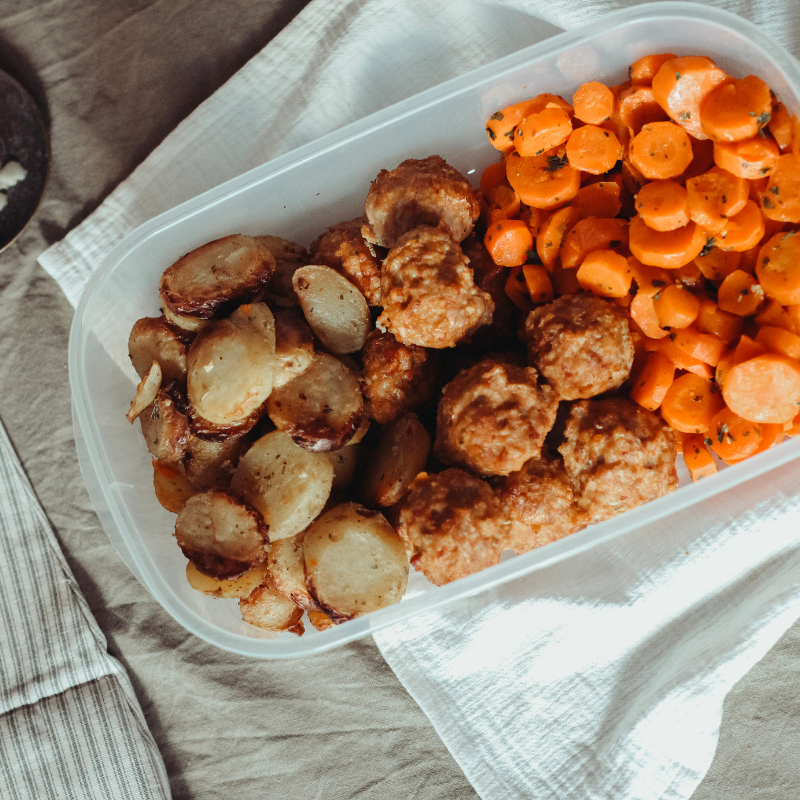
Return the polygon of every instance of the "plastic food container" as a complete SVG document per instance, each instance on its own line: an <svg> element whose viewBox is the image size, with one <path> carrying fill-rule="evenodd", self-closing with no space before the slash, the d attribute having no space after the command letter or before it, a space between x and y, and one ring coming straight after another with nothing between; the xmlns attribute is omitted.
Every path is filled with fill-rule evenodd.
<svg viewBox="0 0 800 800"><path fill-rule="evenodd" d="M580 83L597 78L611 85L626 81L628 65L646 53L704 54L736 77L753 74L763 77L793 114L800 111L800 64L783 48L750 23L724 11L688 3L654 3L613 14L600 21L553 38L415 96L257 168L151 220L123 240L103 262L82 296L71 330L69 363L76 441L82 471L96 511L113 545L139 581L177 621L201 638L230 651L259 658L285 658L321 652L417 614L478 593L575 554L690 505L800 456L800 436L694 485L683 469L679 491L608 521L444 587L434 587L412 570L407 595L400 604L319 633L307 624L305 636L265 633L241 621L236 600L213 600L192 589L185 578L185 561L173 538L174 516L160 507L153 494L151 461L138 428L124 419L137 379L127 357L127 337L136 318L158 315L157 283L162 271L182 254L212 239L231 233L280 235L307 244L327 226L361 214L369 183L382 168L393 168L404 159L439 154L477 184L482 169L497 158L484 133L484 122L493 111L545 91L570 97Z"/></svg>

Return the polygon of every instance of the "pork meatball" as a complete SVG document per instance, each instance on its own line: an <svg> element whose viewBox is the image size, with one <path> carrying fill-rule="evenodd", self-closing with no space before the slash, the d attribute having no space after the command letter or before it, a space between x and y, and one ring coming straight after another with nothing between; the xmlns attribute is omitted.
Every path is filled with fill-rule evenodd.
<svg viewBox="0 0 800 800"><path fill-rule="evenodd" d="M449 469L436 475L420 474L412 483L409 491L400 503L398 532L405 542L412 565L434 584L442 585L499 563L507 535L508 524L504 521L500 504L488 484L458 469Z"/></svg>
<svg viewBox="0 0 800 800"><path fill-rule="evenodd" d="M343 275L362 292L370 305L376 306L381 304L380 271L381 261L374 245L364 240L361 231L364 221L363 216L333 226L311 244L311 259L314 264L329 266Z"/></svg>
<svg viewBox="0 0 800 800"><path fill-rule="evenodd" d="M442 230L423 226L408 232L398 240L397 245L388 255L383 264L381 281L383 312L376 322L381 329L389 330L402 343L437 349L453 347L468 337L482 325L491 323L494 304L489 294L475 286L471 269L457 242Z"/></svg>
<svg viewBox="0 0 800 800"><path fill-rule="evenodd" d="M461 372L445 388L438 408L437 429L434 454L443 462L464 468L480 475L505 475L520 469L529 459L540 457L545 437L554 424L558 406L558 397L550 386L538 385L536 369L529 367L521 367L495 359L486 359Z"/></svg>
<svg viewBox="0 0 800 800"><path fill-rule="evenodd" d="M629 377L634 355L633 339L624 312L611 302L588 293L579 293L561 297L530 312L525 323L525 338L528 349L530 363L536 366L564 400L586 399L619 387Z"/></svg>
<svg viewBox="0 0 800 800"><path fill-rule="evenodd" d="M557 540L585 527L588 523L588 516L576 505L572 484L561 459L546 455L541 458L531 459L523 465L522 469L500 479L496 487L496 493L502 506L504 515L511 523L507 548L520 554Z"/></svg>
<svg viewBox="0 0 800 800"><path fill-rule="evenodd" d="M400 236L421 225L439 226L447 230L455 241L460 242L469 235L480 215L480 203L478 195L465 178L439 156L435 155L421 160L408 159L392 171L382 170L371 184L365 203L364 211L366 219L362 232L365 240L386 248L395 247Z"/></svg>
<svg viewBox="0 0 800 800"><path fill-rule="evenodd" d="M423 403L432 397L437 388L438 354L421 346L401 344L391 333L374 330L368 337L362 350L363 366L363 391L369 402L371 417L381 424L387 424Z"/></svg>
<svg viewBox="0 0 800 800"><path fill-rule="evenodd" d="M677 489L678 479L675 466L676 446L674 432L652 412L625 398L613 398L582 401L573 405L565 430L565 440L559 447L567 473L573 482L579 508L587 513L590 523L598 523Z"/></svg>

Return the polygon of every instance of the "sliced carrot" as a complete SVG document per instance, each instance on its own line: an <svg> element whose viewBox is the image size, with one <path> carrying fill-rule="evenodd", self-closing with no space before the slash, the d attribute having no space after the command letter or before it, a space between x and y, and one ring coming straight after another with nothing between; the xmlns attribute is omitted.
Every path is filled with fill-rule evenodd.
<svg viewBox="0 0 800 800"><path fill-rule="evenodd" d="M504 221L508 219L506 212L502 209L494 205L487 208L486 223L488 229L496 223Z"/></svg>
<svg viewBox="0 0 800 800"><path fill-rule="evenodd" d="M728 342L712 334L701 332L698 328L692 326L676 331L673 340L674 344L689 355L712 366L716 366L728 347Z"/></svg>
<svg viewBox="0 0 800 800"><path fill-rule="evenodd" d="M722 250L740 252L752 249L760 242L765 233L764 217L756 203L748 199L743 209L733 216L729 217L722 229L717 234L717 244Z"/></svg>
<svg viewBox="0 0 800 800"><path fill-rule="evenodd" d="M519 198L513 190L508 186L501 184L493 189L490 193L491 202L490 213L495 209L500 210L506 219L518 218L520 211L520 202Z"/></svg>
<svg viewBox="0 0 800 800"><path fill-rule="evenodd" d="M757 205L761 206L764 194L767 190L770 178L765 176L756 180L752 180L748 181L748 195L749 199L754 201Z"/></svg>
<svg viewBox="0 0 800 800"><path fill-rule="evenodd" d="M692 138L693 160L680 178L680 180L687 180L705 173L714 166L714 155L713 142L707 139L700 140Z"/></svg>
<svg viewBox="0 0 800 800"><path fill-rule="evenodd" d="M636 209L641 217L650 228L659 231L670 231L687 225L690 220L690 210L687 190L683 186L672 180L655 180L642 187L636 198Z"/></svg>
<svg viewBox="0 0 800 800"><path fill-rule="evenodd" d="M630 158L633 165L647 178L652 180L673 178L682 174L693 160L693 152L689 135L681 126L669 121L647 123L632 140L630 146Z"/></svg>
<svg viewBox="0 0 800 800"><path fill-rule="evenodd" d="M645 336L654 341L668 336L668 332L664 330L660 327L652 296L642 292L638 292L634 297L630 304L629 311L632 320Z"/></svg>
<svg viewBox="0 0 800 800"><path fill-rule="evenodd" d="M800 435L800 412L791 422L784 424L784 431L787 436L794 437Z"/></svg>
<svg viewBox="0 0 800 800"><path fill-rule="evenodd" d="M761 285L749 274L741 270L736 270L727 276L722 282L718 291L718 304L721 309L742 317L754 315L758 312L763 304L765 293Z"/></svg>
<svg viewBox="0 0 800 800"><path fill-rule="evenodd" d="M714 158L716 165L739 177L747 179L757 179L770 174L775 167L780 156L780 151L774 140L759 136L736 142L714 142Z"/></svg>
<svg viewBox="0 0 800 800"><path fill-rule="evenodd" d="M792 137L791 152L796 158L800 158L800 118L796 115L792 115Z"/></svg>
<svg viewBox="0 0 800 800"><path fill-rule="evenodd" d="M763 80L752 74L740 80L734 79L716 88L705 98L700 107L701 123L703 130L712 141L736 142L757 136L770 121L772 106L772 96L769 88Z"/></svg>
<svg viewBox="0 0 800 800"><path fill-rule="evenodd" d="M555 208L565 204L574 198L580 186L580 173L568 165L566 156L558 152L539 156L523 157L515 152L510 152L506 160L506 171L509 182L523 203L532 207L548 209Z"/></svg>
<svg viewBox="0 0 800 800"><path fill-rule="evenodd" d="M703 276L712 281L722 281L725 277L739 268L741 260L741 253L734 251L725 251L714 245L717 241L716 237L711 237L698 257L694 258L694 263L698 266Z"/></svg>
<svg viewBox="0 0 800 800"><path fill-rule="evenodd" d="M564 240L561 250L561 263L566 268L578 267L591 251L621 248L628 247L628 224L625 220L590 217L577 222L567 234Z"/></svg>
<svg viewBox="0 0 800 800"><path fill-rule="evenodd" d="M543 266L537 265L526 265L522 268L524 278L533 304L540 304L550 302L554 299L554 293L552 284L549 273Z"/></svg>
<svg viewBox="0 0 800 800"><path fill-rule="evenodd" d="M584 290L603 297L614 298L622 298L628 295L632 281L632 274L626 258L611 250L596 250L589 253L583 261L577 271L577 278L580 285Z"/></svg>
<svg viewBox="0 0 800 800"><path fill-rule="evenodd" d="M630 136L634 136L639 133L644 125L654 122L665 121L670 118L656 101L651 87L634 86L621 92L618 99L618 114L620 122L629 129Z"/></svg>
<svg viewBox="0 0 800 800"><path fill-rule="evenodd" d="M704 99L718 86L730 80L729 76L710 59L702 56L689 56L670 59L664 63L652 80L652 86L656 100L674 121L680 124L696 139L706 139L707 135L702 129L700 107Z"/></svg>
<svg viewBox="0 0 800 800"><path fill-rule="evenodd" d="M480 184L480 190L486 197L490 191L501 185L509 185L507 181L505 164L502 160L493 163L486 167L481 175Z"/></svg>
<svg viewBox="0 0 800 800"><path fill-rule="evenodd" d="M717 466L706 444L706 437L701 434L684 434L683 441L683 452L684 460L693 482L710 477L718 472Z"/></svg>
<svg viewBox="0 0 800 800"><path fill-rule="evenodd" d="M751 338L747 334L742 334L736 346L734 356L734 363L741 363L766 353L767 351L765 346Z"/></svg>
<svg viewBox="0 0 800 800"><path fill-rule="evenodd" d="M765 423L761 424L762 439L759 447L757 453L763 452L781 443L785 437L784 425Z"/></svg>
<svg viewBox="0 0 800 800"><path fill-rule="evenodd" d="M695 325L699 331L716 336L723 340L730 342L735 340L741 335L743 327L743 318L722 310L712 299L705 297L701 297L699 310Z"/></svg>
<svg viewBox="0 0 800 800"><path fill-rule="evenodd" d="M765 216L771 220L796 223L800 222L800 161L790 153L780 156L775 167L770 175L766 190L762 196L760 205Z"/></svg>
<svg viewBox="0 0 800 800"><path fill-rule="evenodd" d="M605 85L596 81L591 81L581 85L573 95L573 107L577 118L590 125L598 125L610 119L614 110L615 98L613 92Z"/></svg>
<svg viewBox="0 0 800 800"><path fill-rule="evenodd" d="M672 431L675 437L676 445L676 454L682 454L684 450L684 444L686 437L693 434L686 434L682 432Z"/></svg>
<svg viewBox="0 0 800 800"><path fill-rule="evenodd" d="M761 242L759 245L746 251L739 253L740 259L738 269L748 273L748 274L755 275L758 256L760 250ZM769 237L766 237L762 242L766 241Z"/></svg>
<svg viewBox="0 0 800 800"><path fill-rule="evenodd" d="M713 232L722 229L729 217L738 213L743 209L748 199L748 182L719 167L713 167L703 174L687 180L686 185L691 219L709 231Z"/></svg>
<svg viewBox="0 0 800 800"><path fill-rule="evenodd" d="M778 145L782 154L791 150L792 137L792 118L784 104L779 102L773 107L771 119L768 124L769 130Z"/></svg>
<svg viewBox="0 0 800 800"><path fill-rule="evenodd" d="M484 238L484 243L494 263L501 266L520 266L526 263L529 251L533 248L533 239L530 231L525 223L521 220L506 219L497 221L491 224Z"/></svg>
<svg viewBox="0 0 800 800"><path fill-rule="evenodd" d="M674 379L675 365L661 353L657 352L647 354L647 359L643 368L630 391L630 398L646 409L654 411L660 406L666 394Z"/></svg>
<svg viewBox="0 0 800 800"><path fill-rule="evenodd" d="M673 271L674 279L675 283L685 288L698 292L705 289L706 282L698 266L693 261L688 264Z"/></svg>
<svg viewBox="0 0 800 800"><path fill-rule="evenodd" d="M764 345L768 351L785 355L796 360L800 360L800 336L781 327L764 326L760 328L756 336L756 341Z"/></svg>
<svg viewBox="0 0 800 800"><path fill-rule="evenodd" d="M715 380L718 386L722 387L725 379L730 370L733 366L737 362L735 358L735 348L729 348L722 356L716 365L715 376Z"/></svg>
<svg viewBox="0 0 800 800"><path fill-rule="evenodd" d="M762 429L760 424L744 419L728 408L723 408L714 416L709 427L710 446L722 460L729 464L736 463L755 454L761 445L762 437Z"/></svg>
<svg viewBox="0 0 800 800"><path fill-rule="evenodd" d="M760 250L756 266L756 274L767 296L786 306L800 304L800 236L796 236L793 231L776 234L765 243Z"/></svg>
<svg viewBox="0 0 800 800"><path fill-rule="evenodd" d="M514 138L514 145L518 153L522 156L538 156L565 143L573 129L570 116L564 109L556 107L545 108L526 117L516 128Z"/></svg>
<svg viewBox="0 0 800 800"><path fill-rule="evenodd" d="M800 304L790 304L784 308L792 323L794 332L800 334Z"/></svg>
<svg viewBox="0 0 800 800"><path fill-rule="evenodd" d="M754 319L759 328L768 327L781 328L792 333L797 333L794 320L784 307L774 299L768 299L764 307Z"/></svg>
<svg viewBox="0 0 800 800"><path fill-rule="evenodd" d="M694 322L699 312L699 300L688 291L677 285L672 285L667 287L653 298L657 316L661 327L667 329L677 328L679 329L686 328Z"/></svg>
<svg viewBox="0 0 800 800"><path fill-rule="evenodd" d="M785 423L794 419L800 407L800 363L794 359L774 353L767 353L734 365L726 376L722 391L725 401L729 408L743 418L754 422Z"/></svg>
<svg viewBox="0 0 800 800"><path fill-rule="evenodd" d="M515 306L524 312L527 312L533 309L533 305L522 268L522 266L512 268L510 272L504 288L506 294Z"/></svg>
<svg viewBox="0 0 800 800"><path fill-rule="evenodd" d="M621 186L615 181L601 181L592 184L583 186L578 192L571 205L580 210L582 217L615 218L620 212L623 206L620 200Z"/></svg>
<svg viewBox="0 0 800 800"><path fill-rule="evenodd" d="M532 98L514 104L492 114L486 122L486 131L492 146L501 151L511 151L514 147L514 135L516 126L526 117L542 109L544 105L539 98Z"/></svg>
<svg viewBox="0 0 800 800"><path fill-rule="evenodd" d="M724 403L719 391L711 380L692 374L685 374L675 379L669 388L661 404L661 415L672 428L685 433L703 433L708 430L715 415L724 408Z"/></svg>
<svg viewBox="0 0 800 800"><path fill-rule="evenodd" d="M573 169L580 170L594 174L602 174L612 169L621 156L622 149L618 138L613 132L593 125L588 124L574 130L566 143L566 154L570 165Z"/></svg>
<svg viewBox="0 0 800 800"><path fill-rule="evenodd" d="M537 238L540 231L551 214L546 210L523 205L520 210L520 218L525 222L534 238Z"/></svg>
<svg viewBox="0 0 800 800"><path fill-rule="evenodd" d="M660 352L673 362L677 368L688 372L705 379L711 379L714 375L714 369L707 363L690 355L675 344L674 339L678 332L671 332L667 337L659 340L649 340L644 343L651 350Z"/></svg>
<svg viewBox="0 0 800 800"><path fill-rule="evenodd" d="M542 226L536 238L536 250L543 265L552 272L559 254L564 238L581 218L581 213L579 209L571 206L567 206L552 213Z"/></svg>
<svg viewBox="0 0 800 800"><path fill-rule="evenodd" d="M562 296L574 294L580 291L580 285L577 279L577 268L572 268L566 269L559 263L557 263L551 276L552 283L557 296Z"/></svg>
<svg viewBox="0 0 800 800"><path fill-rule="evenodd" d="M673 282L672 271L668 271L660 268L643 265L635 257L628 257L628 263L634 280L637 286L637 292L653 297Z"/></svg>
<svg viewBox="0 0 800 800"><path fill-rule="evenodd" d="M644 264L672 269L677 269L689 263L698 256L706 244L707 238L705 231L693 222L673 231L656 231L650 228L640 216L631 219L629 231L629 246L632 254Z"/></svg>
<svg viewBox="0 0 800 800"><path fill-rule="evenodd" d="M633 63L629 68L629 74L630 80L633 85L649 86L662 65L667 61L677 58L675 54L665 53L667 54L649 55L644 56Z"/></svg>

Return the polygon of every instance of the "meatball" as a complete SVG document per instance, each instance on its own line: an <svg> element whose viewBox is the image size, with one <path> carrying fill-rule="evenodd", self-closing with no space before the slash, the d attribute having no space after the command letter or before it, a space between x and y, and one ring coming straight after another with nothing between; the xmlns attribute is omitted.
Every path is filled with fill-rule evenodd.
<svg viewBox="0 0 800 800"><path fill-rule="evenodd" d="M311 258L313 263L328 266L338 271L354 284L364 295L370 305L377 306L381 303L380 280L381 261L374 246L363 239L361 230L365 218L358 218L339 223L330 228L311 244Z"/></svg>
<svg viewBox="0 0 800 800"><path fill-rule="evenodd" d="M519 554L557 540L585 527L588 523L588 516L576 505L572 484L561 459L546 455L541 458L531 459L523 465L522 469L503 478L497 483L496 492L503 509L504 515L511 523L507 547Z"/></svg>
<svg viewBox="0 0 800 800"><path fill-rule="evenodd" d="M384 261L381 281L383 312L376 322L380 328L391 331L400 342L437 349L453 347L481 326L491 323L494 304L490 295L475 286L471 269L458 244L445 232L439 229L422 226L403 235Z"/></svg>
<svg viewBox="0 0 800 800"><path fill-rule="evenodd" d="M409 492L400 503L398 532L405 542L412 565L434 584L442 585L499 563L507 535L508 524L504 521L500 505L491 488L485 482L458 469L449 469L436 475L420 474L411 485Z"/></svg>
<svg viewBox="0 0 800 800"><path fill-rule="evenodd" d="M675 466L676 448L674 432L654 414L628 399L617 397L577 402L573 407L567 422L564 441L559 448L576 493L578 506L588 514L590 523L599 522L673 491L678 487L678 480Z"/></svg>
<svg viewBox="0 0 800 800"><path fill-rule="evenodd" d="M525 323L525 337L529 354L529 362L535 365L562 398L568 400L585 399L619 387L629 377L634 355L634 345L626 317L620 308L609 301L588 293L581 293L561 297L530 312Z"/></svg>
<svg viewBox="0 0 800 800"><path fill-rule="evenodd" d="M437 387L438 353L419 346L401 344L391 333L374 330L368 337L362 350L363 366L362 389L369 402L371 417L381 424L387 424L423 403L432 397Z"/></svg>
<svg viewBox="0 0 800 800"><path fill-rule="evenodd" d="M480 475L505 475L520 469L529 459L540 457L545 437L554 424L558 406L558 397L551 387L537 384L537 371L530 367L520 367L494 359L487 359L459 373L445 388L438 408L437 429L434 453L443 462L470 470Z"/></svg>
<svg viewBox="0 0 800 800"><path fill-rule="evenodd" d="M465 178L439 156L435 155L421 160L408 159L391 171L382 170L371 184L365 203L366 222L362 231L365 240L390 249L403 234L421 225L443 226L457 242L462 241L472 230L480 214L480 203L478 195Z"/></svg>

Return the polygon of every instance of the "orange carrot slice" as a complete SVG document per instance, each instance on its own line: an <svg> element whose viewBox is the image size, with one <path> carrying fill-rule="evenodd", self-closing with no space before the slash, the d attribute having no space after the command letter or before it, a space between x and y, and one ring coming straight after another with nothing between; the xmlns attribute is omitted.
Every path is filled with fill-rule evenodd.
<svg viewBox="0 0 800 800"><path fill-rule="evenodd" d="M684 460L691 477L694 482L710 477L718 472L717 466L706 444L706 437L702 434L683 434L683 451Z"/></svg>
<svg viewBox="0 0 800 800"><path fill-rule="evenodd" d="M520 266L526 263L528 253L533 247L533 239L530 231L522 220L504 219L491 224L484 238L484 243L494 263L501 266Z"/></svg>
<svg viewBox="0 0 800 800"><path fill-rule="evenodd" d="M690 210L687 189L672 180L655 180L642 187L636 198L636 209L641 217L650 228L659 231L670 231L686 226L690 220Z"/></svg>
<svg viewBox="0 0 800 800"><path fill-rule="evenodd" d="M722 390L725 401L729 408L743 418L753 422L786 423L794 419L800 407L800 363L794 359L774 353L766 353L733 366L726 377Z"/></svg>
<svg viewBox="0 0 800 800"><path fill-rule="evenodd" d="M744 419L728 408L723 408L714 416L709 427L710 446L724 462L731 464L736 463L755 454L761 445L762 437L761 425L752 421Z"/></svg>
<svg viewBox="0 0 800 800"><path fill-rule="evenodd" d="M733 79L710 92L700 106L701 127L711 140L721 142L736 142L757 136L770 121L772 106L772 96L769 88L763 80L752 74L740 80Z"/></svg>
<svg viewBox="0 0 800 800"><path fill-rule="evenodd" d="M775 167L780 156L780 150L774 140L756 136L756 137L736 142L714 142L714 158L716 165L739 177L747 179L757 179L769 175Z"/></svg>
<svg viewBox="0 0 800 800"><path fill-rule="evenodd" d="M647 359L644 366L630 391L630 398L642 406L654 412L661 404L674 379L675 365L661 353L657 352L647 354Z"/></svg>
<svg viewBox="0 0 800 800"><path fill-rule="evenodd" d="M712 245L718 241L715 236L710 238L700 255L694 259L693 263L697 265L702 275L709 280L717 282L722 280L740 267L741 253L734 251L726 251ZM709 242L713 243L709 247Z"/></svg>
<svg viewBox="0 0 800 800"><path fill-rule="evenodd" d="M637 292L647 295L652 298L667 286L673 283L673 273L670 271L641 264L635 257L629 257L628 262L633 278L637 285Z"/></svg>
<svg viewBox="0 0 800 800"><path fill-rule="evenodd" d="M570 166L574 169L583 171L598 175L606 172L612 169L621 156L622 149L618 138L613 132L593 125L585 125L572 131L566 145L566 153Z"/></svg>
<svg viewBox="0 0 800 800"><path fill-rule="evenodd" d="M712 300L706 297L701 297L697 320L695 324L698 330L704 333L711 334L723 340L730 342L735 340L741 335L743 327L743 319L739 316L723 310Z"/></svg>
<svg viewBox="0 0 800 800"><path fill-rule="evenodd" d="M564 240L561 250L561 263L566 268L578 267L590 252L597 250L616 249L628 246L628 224L625 220L615 219L606 219L590 217L577 222L567 234Z"/></svg>
<svg viewBox="0 0 800 800"><path fill-rule="evenodd" d="M621 212L622 204L620 199L621 189L621 184L615 181L601 181L592 184L583 186L578 192L571 205L578 209L583 217L614 218Z"/></svg>
<svg viewBox="0 0 800 800"><path fill-rule="evenodd" d="M800 236L795 236L794 232L781 232L769 239L760 249L756 267L756 275L767 296L776 300L783 305L789 306L800 303Z"/></svg>
<svg viewBox="0 0 800 800"><path fill-rule="evenodd" d="M714 370L709 364L694 357L677 347L674 340L678 333L672 331L667 337L659 340L647 340L644 345L651 350L660 352L672 361L678 369L684 370L704 379L711 379L714 375Z"/></svg>
<svg viewBox="0 0 800 800"><path fill-rule="evenodd" d="M792 333L797 333L795 322L789 312L779 303L773 299L768 299L764 307L755 318L756 326L763 327L773 327L782 328Z"/></svg>
<svg viewBox="0 0 800 800"><path fill-rule="evenodd" d="M735 215L743 209L748 199L748 182L718 167L713 167L703 174L686 181L690 215L691 219L709 231L713 232L722 229L729 217Z"/></svg>
<svg viewBox="0 0 800 800"><path fill-rule="evenodd" d="M683 128L672 121L647 123L632 140L630 146L630 158L633 165L649 180L673 178L682 174L693 160L693 152L689 136Z"/></svg>
<svg viewBox="0 0 800 800"><path fill-rule="evenodd" d="M486 131L492 146L501 151L511 151L514 147L514 135L516 126L526 117L533 113L542 109L544 105L539 98L532 98L509 106L491 115L486 124Z"/></svg>
<svg viewBox="0 0 800 800"><path fill-rule="evenodd" d="M648 55L644 56L633 63L629 68L629 76L631 83L635 86L647 86L651 85L653 79L663 64L667 61L677 58L675 54L665 53L667 54Z"/></svg>
<svg viewBox="0 0 800 800"><path fill-rule="evenodd" d="M775 167L770 175L767 187L760 199L760 206L765 216L771 220L796 223L800 222L800 161L791 154L783 155L778 159Z"/></svg>
<svg viewBox="0 0 800 800"><path fill-rule="evenodd" d="M573 105L576 117L587 124L598 125L610 119L614 111L615 99L613 92L605 85L596 81L591 81L581 85L573 95Z"/></svg>
<svg viewBox="0 0 800 800"><path fill-rule="evenodd" d="M728 347L728 342L715 335L703 332L692 326L676 331L673 340L674 344L689 355L712 366L716 366Z"/></svg>
<svg viewBox="0 0 800 800"><path fill-rule="evenodd" d="M669 333L661 328L659 322L655 309L654 302L651 296L642 292L638 292L631 301L629 311L632 320L645 336L654 341L662 339Z"/></svg>
<svg viewBox="0 0 800 800"><path fill-rule="evenodd" d="M554 299L554 293L552 284L549 273L543 266L537 265L526 265L522 268L524 278L533 304L540 304L549 302Z"/></svg>
<svg viewBox="0 0 800 800"><path fill-rule="evenodd" d="M715 415L724 408L724 403L719 391L711 380L692 374L685 374L675 379L667 391L661 405L661 414L665 421L674 429L686 433L703 433L708 430Z"/></svg>
<svg viewBox="0 0 800 800"><path fill-rule="evenodd" d="M700 254L707 241L706 232L692 221L682 228L671 231L662 232L651 229L640 216L631 219L629 231L629 246L633 255L644 264L672 269L677 269L689 263Z"/></svg>
<svg viewBox="0 0 800 800"><path fill-rule="evenodd" d="M603 297L614 298L622 298L628 295L632 281L632 274L626 258L611 250L596 250L589 253L583 261L577 271L577 278L580 285L584 290Z"/></svg>
<svg viewBox="0 0 800 800"><path fill-rule="evenodd" d="M504 288L506 294L515 306L524 312L528 312L534 308L521 266L512 268L510 272Z"/></svg>
<svg viewBox="0 0 800 800"><path fill-rule="evenodd" d="M765 293L761 285L749 274L741 270L735 270L722 281L718 291L718 306L723 310L741 317L755 315L760 309L763 304Z"/></svg>
<svg viewBox="0 0 800 800"><path fill-rule="evenodd" d="M629 129L630 136L634 136L639 133L644 125L655 122L666 121L670 118L656 101L651 87L633 86L620 93L618 100L618 114L620 123Z"/></svg>
<svg viewBox="0 0 800 800"><path fill-rule="evenodd" d="M574 198L580 186L580 173L568 165L566 157L558 153L524 158L515 152L510 152L506 160L506 170L509 183L524 204L534 207L547 209L556 208L565 204Z"/></svg>
<svg viewBox="0 0 800 800"><path fill-rule="evenodd" d="M545 108L528 116L515 128L514 145L518 153L522 156L538 156L565 143L573 129L570 115L562 108Z"/></svg>
<svg viewBox="0 0 800 800"><path fill-rule="evenodd" d="M769 130L778 145L782 154L791 151L792 135L792 118L784 104L779 102L773 107L771 119L768 124Z"/></svg>
<svg viewBox="0 0 800 800"><path fill-rule="evenodd" d="M482 172L480 183L480 190L486 196L499 185L504 185L508 186L505 164L502 160L491 164Z"/></svg>
<svg viewBox="0 0 800 800"><path fill-rule="evenodd" d="M748 200L742 210L728 219L723 227L716 236L717 246L726 251L742 252L753 248L760 242L765 233L765 227L764 218L758 206L752 200Z"/></svg>
<svg viewBox="0 0 800 800"><path fill-rule="evenodd" d="M661 327L667 329L677 328L679 329L686 328L694 322L699 312L699 300L688 291L677 285L672 285L667 287L653 298L657 316Z"/></svg>
<svg viewBox="0 0 800 800"><path fill-rule="evenodd" d="M543 266L552 272L559 254L564 238L581 218L581 211L571 205L553 212L542 226L536 238L536 250Z"/></svg>
<svg viewBox="0 0 800 800"><path fill-rule="evenodd" d="M756 336L756 341L764 345L767 350L774 353L782 354L796 360L800 360L800 336L781 327L764 326L760 328Z"/></svg>

